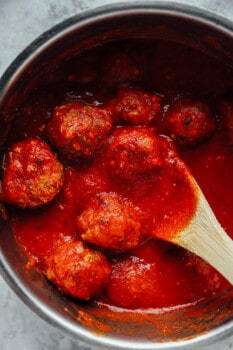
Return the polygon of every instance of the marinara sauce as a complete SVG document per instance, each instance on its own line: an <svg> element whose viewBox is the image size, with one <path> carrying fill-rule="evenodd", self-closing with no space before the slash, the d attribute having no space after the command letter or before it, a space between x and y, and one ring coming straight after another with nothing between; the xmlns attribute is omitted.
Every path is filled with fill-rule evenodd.
<svg viewBox="0 0 233 350"><path fill-rule="evenodd" d="M174 43L157 40L126 39L119 42L112 42L88 49L67 59L49 73L46 80L33 91L25 102L15 113L16 117L7 141L8 151L4 160L1 196L6 205L7 217L16 240L28 258L31 266L38 268L61 292L81 300L93 300L97 303L130 309L176 307L193 304L209 299L229 287L228 282L216 271L200 258L185 250L166 242L166 238L185 227L195 212L196 200L188 183L180 170L187 165L199 184L223 228L233 239L233 141L231 123L233 116L233 100L230 95L232 70L204 54L189 47ZM51 158L55 169L60 169L55 182L49 181L49 200L42 205L48 184L45 174L51 179ZM39 205L29 206L31 196L35 196ZM23 174L21 183L15 180L15 166L19 177ZM53 155L41 156L40 147ZM31 143L36 144L36 149L27 149ZM16 183L18 197L14 196ZM40 179L36 176L40 168Z"/></svg>

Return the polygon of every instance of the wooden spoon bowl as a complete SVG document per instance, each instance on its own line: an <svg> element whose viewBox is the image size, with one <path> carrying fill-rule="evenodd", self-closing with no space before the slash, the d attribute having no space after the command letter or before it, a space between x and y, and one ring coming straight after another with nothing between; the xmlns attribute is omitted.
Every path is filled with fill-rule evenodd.
<svg viewBox="0 0 233 350"><path fill-rule="evenodd" d="M197 205L195 213L188 225L174 236L171 237L170 241L194 253L202 258L206 261L222 274L232 285L233 283L233 241L224 230L218 221L209 204L199 186L189 171L184 173L189 180L197 199Z"/></svg>

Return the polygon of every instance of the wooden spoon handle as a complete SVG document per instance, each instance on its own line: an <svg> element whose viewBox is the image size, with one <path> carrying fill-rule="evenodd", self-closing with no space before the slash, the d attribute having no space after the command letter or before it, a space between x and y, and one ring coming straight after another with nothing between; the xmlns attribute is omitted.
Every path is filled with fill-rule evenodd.
<svg viewBox="0 0 233 350"><path fill-rule="evenodd" d="M198 185L196 183L198 194L198 201L195 215L189 225L172 240L177 244L191 251L205 260L217 270L233 285L233 241L226 233L216 218L208 203Z"/></svg>

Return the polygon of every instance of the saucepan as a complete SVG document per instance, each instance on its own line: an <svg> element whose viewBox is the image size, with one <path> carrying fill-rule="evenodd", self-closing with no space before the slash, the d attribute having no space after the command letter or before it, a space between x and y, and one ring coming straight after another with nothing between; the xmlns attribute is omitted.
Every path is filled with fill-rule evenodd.
<svg viewBox="0 0 233 350"><path fill-rule="evenodd" d="M150 41L155 38L169 43L177 43L195 49L212 57L231 69L233 65L233 23L206 10L173 2L161 1L134 1L105 6L81 13L57 25L43 34L33 42L16 58L3 75L0 81L0 116L1 120L0 135L1 154L5 153L8 136L17 124L16 133L20 133L20 120L15 123L21 107L30 94L35 94L41 82L51 79L65 80L62 76L53 76L56 67L78 52L84 52L93 46L98 47L109 42L130 38ZM186 309L152 312L146 314L139 310L133 313L128 310L123 312L113 307L106 311L76 301L58 292L37 269L28 268L27 259L17 243L4 215L4 209L1 205L2 216L0 224L0 271L5 280L16 293L31 309L48 322L76 338L103 348L115 349L189 349L209 344L232 334L233 328L233 289L229 288L205 302L194 305ZM35 129L34 120L29 121Z"/></svg>

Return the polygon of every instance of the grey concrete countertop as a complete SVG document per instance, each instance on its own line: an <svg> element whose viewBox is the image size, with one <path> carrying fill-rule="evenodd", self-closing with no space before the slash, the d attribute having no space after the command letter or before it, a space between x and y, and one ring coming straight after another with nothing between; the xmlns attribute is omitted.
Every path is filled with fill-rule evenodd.
<svg viewBox="0 0 233 350"><path fill-rule="evenodd" d="M118 2L118 0L6 0L0 0L0 76L14 58L33 40L43 32L59 22L71 16L87 9L99 6L105 4ZM22 302L10 289L0 276L0 350L11 350L15 349L26 350L71 350L75 349L86 350L101 350L95 347L91 347L75 340L65 334L54 328L36 315L26 306ZM185 3L208 9L214 11L227 17L233 21L233 0L180 0L179 2ZM233 349L233 334L232 337L223 340L213 345L201 349L205 350L226 350Z"/></svg>

